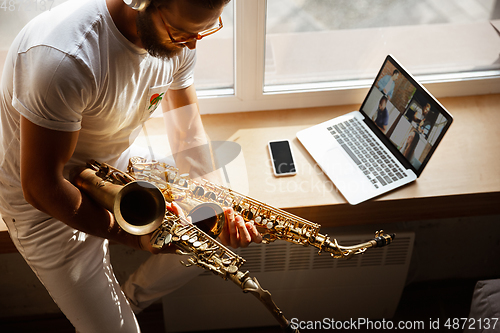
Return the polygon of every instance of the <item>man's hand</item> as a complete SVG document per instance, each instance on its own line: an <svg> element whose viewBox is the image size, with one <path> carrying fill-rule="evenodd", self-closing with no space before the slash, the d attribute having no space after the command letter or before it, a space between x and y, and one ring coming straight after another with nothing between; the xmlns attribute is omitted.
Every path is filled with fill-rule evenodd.
<svg viewBox="0 0 500 333"><path fill-rule="evenodd" d="M219 236L220 241L223 245L230 246L234 248L243 247L247 247L252 241L256 243L262 243L262 236L257 230L253 222L253 221L245 223L242 217L236 214L232 208L224 208L224 210L226 221L224 228L222 232Z"/></svg>
<svg viewBox="0 0 500 333"><path fill-rule="evenodd" d="M247 247L251 242L260 243L262 242L262 236L257 230L253 222L245 222L241 216L235 214L234 210L231 208L224 208L225 222L223 230L219 236L221 243L226 246L230 246L234 248L243 247ZM151 246L151 237L153 233L139 236L139 243L142 250L148 251L154 254L163 253L175 253L177 247L171 243L161 249L156 249ZM174 202L167 204L167 209L179 216L185 217L184 213L180 207Z"/></svg>

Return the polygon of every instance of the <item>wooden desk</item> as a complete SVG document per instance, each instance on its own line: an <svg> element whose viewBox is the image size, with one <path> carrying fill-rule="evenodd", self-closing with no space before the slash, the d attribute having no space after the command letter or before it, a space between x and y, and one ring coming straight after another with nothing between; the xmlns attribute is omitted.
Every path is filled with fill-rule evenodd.
<svg viewBox="0 0 500 333"><path fill-rule="evenodd" d="M404 221L437 218L493 214L500 213L500 166L498 162L500 155L500 131L498 127L500 120L500 94L479 96L444 98L440 100L454 117L454 122L418 181L376 199L354 206L350 206L322 172L314 168L315 162L295 137L297 131L345 113L358 109L359 105L273 111L253 112L204 116L204 122L211 139L235 141L242 146L247 176L243 172L241 177L248 177L249 195L261 201L287 210L324 226L334 226ZM270 139L291 139L299 172L296 176L284 178L273 178L266 144Z"/></svg>
<svg viewBox="0 0 500 333"><path fill-rule="evenodd" d="M500 111L500 94L492 95L444 98L440 100L454 117L454 122L419 179L411 184L376 199L353 206L349 205L324 174L314 167L315 163L295 137L297 131L345 113L359 109L358 105L326 107L317 108L210 115L202 117L211 140L234 141L241 145L243 154L239 158L239 165L228 165L231 183L246 189L249 196L326 226L341 226L359 224L379 224L391 222L481 215L500 214L500 166L498 162L500 155ZM267 147L267 141L281 138L291 139L299 173L292 177L275 178L272 173ZM15 251L4 226L0 222L0 253ZM150 135L161 130L163 121L159 117L148 131Z"/></svg>

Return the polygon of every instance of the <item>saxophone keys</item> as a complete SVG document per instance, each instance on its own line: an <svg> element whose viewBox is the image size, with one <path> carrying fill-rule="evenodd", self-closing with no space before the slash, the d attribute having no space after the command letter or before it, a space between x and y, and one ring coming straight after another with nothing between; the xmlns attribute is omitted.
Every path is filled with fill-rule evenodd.
<svg viewBox="0 0 500 333"><path fill-rule="evenodd" d="M169 182L173 182L175 180L176 174L176 173L172 171L168 171L167 173L167 177L166 177Z"/></svg>
<svg viewBox="0 0 500 333"><path fill-rule="evenodd" d="M260 224L262 222L262 218L259 216L258 216L254 219L255 223Z"/></svg>
<svg viewBox="0 0 500 333"><path fill-rule="evenodd" d="M174 234L179 237L183 236L189 229L188 227L179 227L174 230Z"/></svg>
<svg viewBox="0 0 500 333"><path fill-rule="evenodd" d="M252 211L246 210L242 212L241 215L246 221L252 220L253 218L253 213L251 212Z"/></svg>
<svg viewBox="0 0 500 333"><path fill-rule="evenodd" d="M161 249L163 246L167 245L171 242L172 236L171 234L166 231L160 231L159 233L155 233L151 239L151 246L155 248Z"/></svg>
<svg viewBox="0 0 500 333"><path fill-rule="evenodd" d="M145 170L145 166L143 165L133 165L133 168L132 166L133 171L139 173Z"/></svg>
<svg viewBox="0 0 500 333"><path fill-rule="evenodd" d="M183 235L179 238L183 241L188 241L190 239L189 235L185 234Z"/></svg>
<svg viewBox="0 0 500 333"><path fill-rule="evenodd" d="M169 244L170 243L172 239L172 236L169 232L166 236L165 234L164 245L164 246Z"/></svg>
<svg viewBox="0 0 500 333"><path fill-rule="evenodd" d="M213 192L208 192L205 194L205 198L212 201L216 201L217 197L215 193Z"/></svg>
<svg viewBox="0 0 500 333"><path fill-rule="evenodd" d="M238 271L238 267L234 265L230 265L227 269L227 270L230 274L234 274Z"/></svg>
<svg viewBox="0 0 500 333"><path fill-rule="evenodd" d="M203 187L198 185L192 184L194 187L194 189L192 189L193 195L198 198L203 196L205 192Z"/></svg>
<svg viewBox="0 0 500 333"><path fill-rule="evenodd" d="M194 243L193 241L193 247L198 248L203 244L199 241L195 241Z"/></svg>
<svg viewBox="0 0 500 333"><path fill-rule="evenodd" d="M134 156L129 159L129 163L135 166L136 164L145 163L146 161L146 159L140 156Z"/></svg>

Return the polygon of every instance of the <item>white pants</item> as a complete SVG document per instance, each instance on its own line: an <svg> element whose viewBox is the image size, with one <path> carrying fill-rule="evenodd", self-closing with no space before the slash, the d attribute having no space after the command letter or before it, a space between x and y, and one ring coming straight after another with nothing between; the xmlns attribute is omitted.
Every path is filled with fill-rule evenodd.
<svg viewBox="0 0 500 333"><path fill-rule="evenodd" d="M79 333L141 332L134 314L145 308L159 298L178 288L201 273L202 269L195 267L187 268L180 264L178 255L170 254L153 255L138 268L121 288L114 275L109 256L108 241L97 237L91 236L69 227L65 224L52 218L40 221L24 221L16 220L3 216L14 244L43 284L54 300Z"/></svg>

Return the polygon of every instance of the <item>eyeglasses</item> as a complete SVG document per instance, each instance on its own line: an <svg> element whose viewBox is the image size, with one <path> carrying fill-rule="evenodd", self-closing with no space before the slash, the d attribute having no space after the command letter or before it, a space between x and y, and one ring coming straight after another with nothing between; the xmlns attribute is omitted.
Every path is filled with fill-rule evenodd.
<svg viewBox="0 0 500 333"><path fill-rule="evenodd" d="M219 25L212 28L193 35L189 37L179 37L175 38L173 37L168 25L160 9L158 7L157 9L159 13L166 30L172 43L177 44L185 44L191 42L195 40L200 40L205 37L211 35L220 30L223 28L223 24L222 19L223 18L219 17Z"/></svg>

